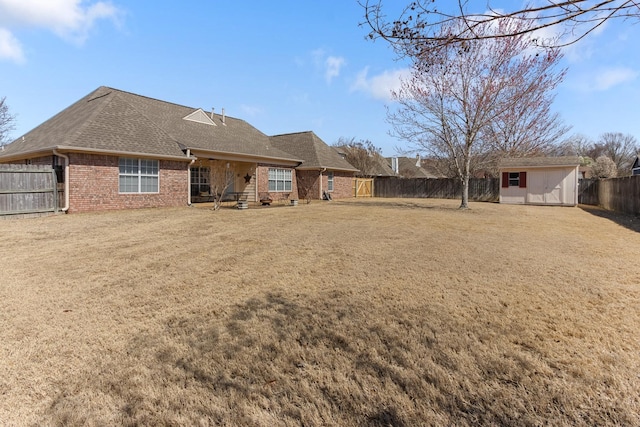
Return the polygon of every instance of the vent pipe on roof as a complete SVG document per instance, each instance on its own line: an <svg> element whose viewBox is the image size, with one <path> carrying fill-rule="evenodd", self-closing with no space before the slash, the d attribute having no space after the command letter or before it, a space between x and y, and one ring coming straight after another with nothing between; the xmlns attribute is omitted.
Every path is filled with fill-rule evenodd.
<svg viewBox="0 0 640 427"><path fill-rule="evenodd" d="M213 106L211 109L211 118L212 122L214 119L215 109Z"/></svg>
<svg viewBox="0 0 640 427"><path fill-rule="evenodd" d="M392 161L391 163L393 172L396 174L400 173L399 172L399 170L398 157L392 157Z"/></svg>
<svg viewBox="0 0 640 427"><path fill-rule="evenodd" d="M222 108L222 124L225 125L226 125L225 118L225 110L226 109Z"/></svg>
<svg viewBox="0 0 640 427"><path fill-rule="evenodd" d="M420 154L416 154L416 165L414 166L418 167L421 167L421 159Z"/></svg>

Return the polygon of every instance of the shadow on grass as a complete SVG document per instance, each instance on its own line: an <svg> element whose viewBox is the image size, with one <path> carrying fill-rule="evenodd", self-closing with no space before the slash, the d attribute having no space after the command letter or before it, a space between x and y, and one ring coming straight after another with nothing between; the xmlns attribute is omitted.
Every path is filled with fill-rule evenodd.
<svg viewBox="0 0 640 427"><path fill-rule="evenodd" d="M347 202L349 206L354 206L371 207L393 209L405 209L412 210L416 209L421 210L458 210L460 204L424 204L413 201L409 198L405 199L400 198L395 201L390 201L386 199L382 201L377 201L374 199L368 199L365 201L356 201L350 200ZM330 203L340 203L340 201L334 201Z"/></svg>
<svg viewBox="0 0 640 427"><path fill-rule="evenodd" d="M601 407L595 415L574 410L587 402L590 396L574 396L568 401L561 386L545 373L549 366L514 364L513 360L535 360L521 346L508 347L510 330L501 322L487 319L461 323L445 310L432 307L412 307L373 301L345 290L310 296L270 293L247 300L221 316L211 312L189 313L167 319L159 332L141 332L132 338L127 354L111 360L98 355L82 375L68 380L51 406L44 423L58 425L247 425L256 426L289 425L393 426L428 425L540 425L552 418L560 424L603 424L602 416L613 413L624 421L634 416L617 407ZM506 341L485 343L477 338L488 323L492 334Z"/></svg>
<svg viewBox="0 0 640 427"><path fill-rule="evenodd" d="M607 219L635 232L640 232L640 217L634 215L610 211L599 207L587 205L580 205L581 209L595 216Z"/></svg>

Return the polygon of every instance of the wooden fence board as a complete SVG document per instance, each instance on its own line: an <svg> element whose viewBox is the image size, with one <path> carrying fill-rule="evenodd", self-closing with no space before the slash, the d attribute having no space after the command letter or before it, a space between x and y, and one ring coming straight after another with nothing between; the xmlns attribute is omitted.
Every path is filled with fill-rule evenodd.
<svg viewBox="0 0 640 427"><path fill-rule="evenodd" d="M354 197L358 198L365 197L373 197L374 180L371 178L355 178L353 182L354 188Z"/></svg>
<svg viewBox="0 0 640 427"><path fill-rule="evenodd" d="M462 194L462 185L460 180L451 178L444 179L420 178L379 177L375 179L375 188L374 195L377 197L398 197L435 198L454 199L461 198ZM473 178L469 180L469 200L474 201L497 201L499 198L499 179L487 179Z"/></svg>
<svg viewBox="0 0 640 427"><path fill-rule="evenodd" d="M55 212L58 208L58 195L55 171L51 167L28 165L0 165L0 216Z"/></svg>

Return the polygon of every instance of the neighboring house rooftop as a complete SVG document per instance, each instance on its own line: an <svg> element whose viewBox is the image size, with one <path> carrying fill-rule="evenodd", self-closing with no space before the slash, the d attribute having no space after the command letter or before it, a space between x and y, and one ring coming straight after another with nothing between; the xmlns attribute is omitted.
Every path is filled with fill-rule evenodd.
<svg viewBox="0 0 640 427"><path fill-rule="evenodd" d="M278 149L271 144L269 137L243 120L237 119L219 114L207 114L202 109L183 106L107 87L100 87L61 112L7 146L0 154L1 159L34 156L56 149L60 150L114 154L131 154L162 158L187 160L186 149L197 150L214 155L237 155L255 158L301 162L299 158Z"/></svg>
<svg viewBox="0 0 640 427"><path fill-rule="evenodd" d="M632 175L640 175L640 154L638 155L636 155L636 157L632 166Z"/></svg>
<svg viewBox="0 0 640 427"><path fill-rule="evenodd" d="M419 156L415 158L403 157L398 157L399 166L399 170L402 175L409 176L413 178L437 178L436 174L432 173L423 167L422 161Z"/></svg>
<svg viewBox="0 0 640 427"><path fill-rule="evenodd" d="M296 169L307 170L324 169L353 172L358 172L358 170L340 156L338 152L323 141L312 131L301 132L271 136L271 143L277 148L298 158L303 159L303 163Z"/></svg>
<svg viewBox="0 0 640 427"><path fill-rule="evenodd" d="M499 168L529 167L533 168L538 167L561 166L578 166L582 163L580 157L576 156L562 156L558 157L538 157L516 158L504 158L499 163Z"/></svg>

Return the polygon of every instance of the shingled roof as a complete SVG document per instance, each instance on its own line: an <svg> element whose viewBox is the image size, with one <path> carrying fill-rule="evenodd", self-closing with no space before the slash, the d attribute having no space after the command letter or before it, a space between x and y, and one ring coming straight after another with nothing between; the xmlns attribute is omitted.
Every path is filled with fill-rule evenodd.
<svg viewBox="0 0 640 427"><path fill-rule="evenodd" d="M528 167L538 167L561 166L579 166L581 163L580 157L574 156L560 156L558 157L537 157L515 158L504 158L499 163L499 168Z"/></svg>
<svg viewBox="0 0 640 427"><path fill-rule="evenodd" d="M243 120L217 114L208 115L200 109L171 103L107 87L100 87L9 145L0 154L0 158L15 158L49 152L54 149L72 151L141 155L154 157L187 160L186 149L199 150L212 154L232 154L246 156L251 158L300 162L298 158L278 149L271 144L269 137Z"/></svg>
<svg viewBox="0 0 640 427"><path fill-rule="evenodd" d="M271 143L277 148L303 160L303 164L297 169L305 170L320 169L324 169L353 172L359 171L340 156L336 150L329 146L311 131L271 136Z"/></svg>

